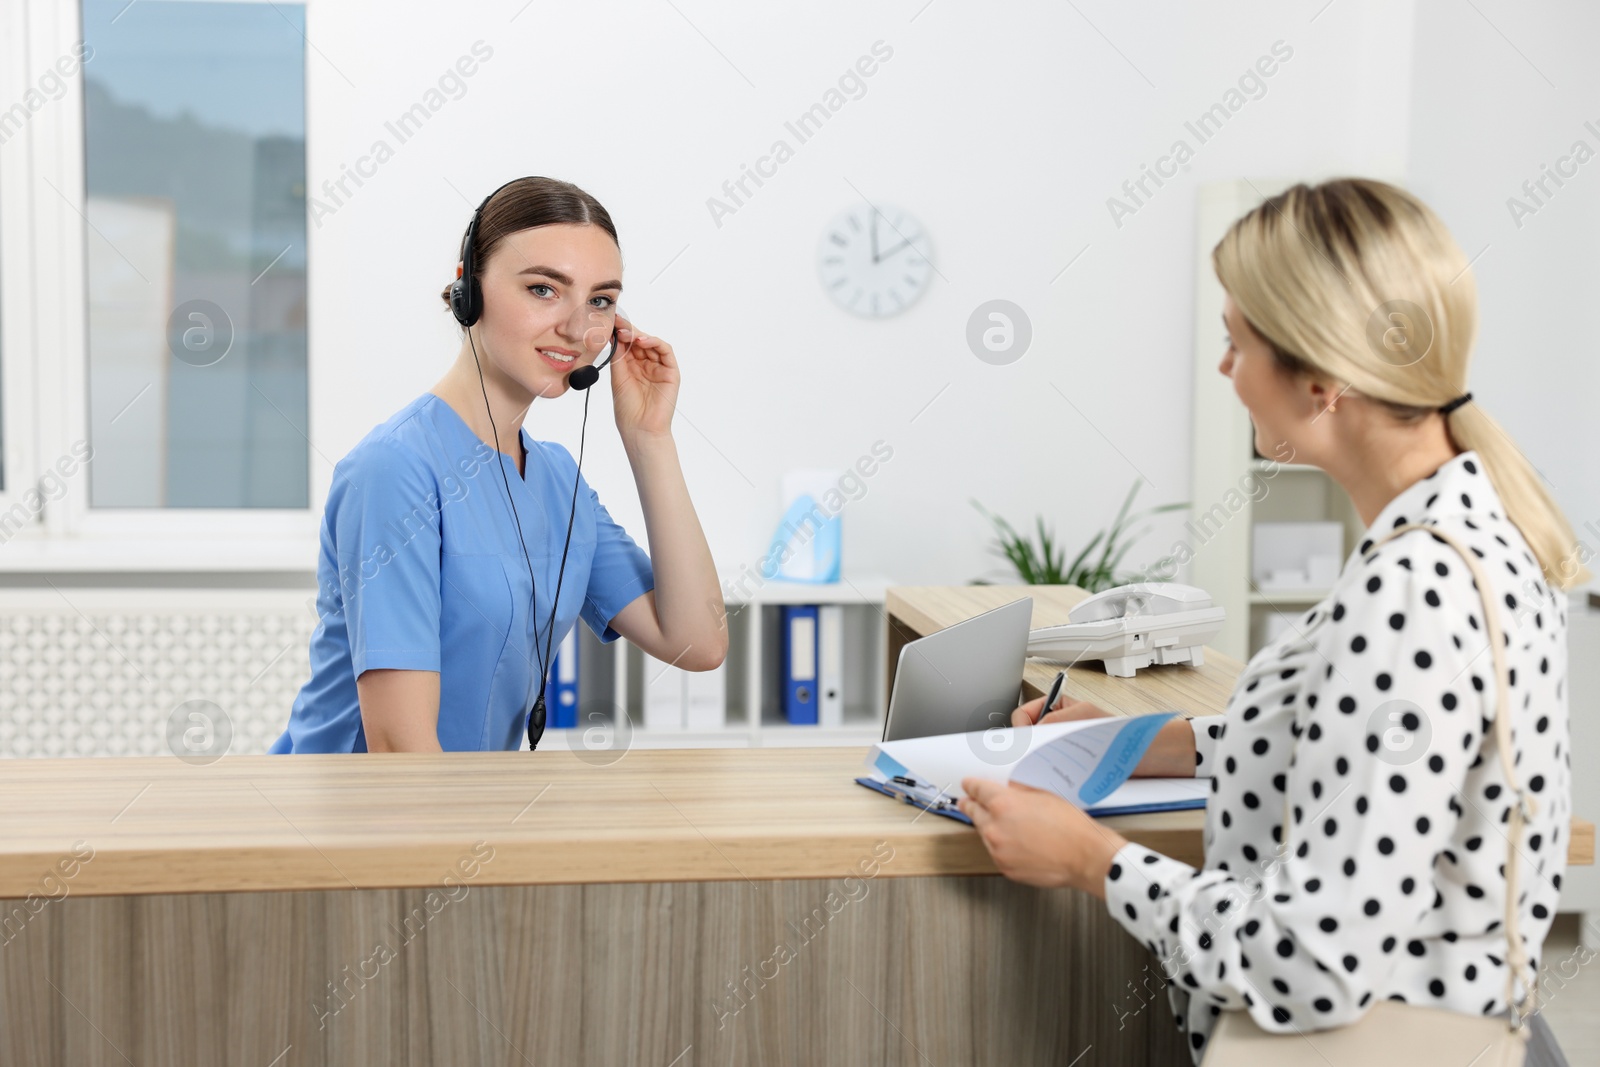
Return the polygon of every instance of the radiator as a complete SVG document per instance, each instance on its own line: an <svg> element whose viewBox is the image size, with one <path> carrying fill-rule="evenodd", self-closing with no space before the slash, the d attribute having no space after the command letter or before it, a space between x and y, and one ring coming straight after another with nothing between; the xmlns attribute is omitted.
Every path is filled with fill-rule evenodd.
<svg viewBox="0 0 1600 1067"><path fill-rule="evenodd" d="M152 590L63 588L0 591L0 757L159 755L261 754L285 729L293 699L309 674L309 640L317 624L313 590ZM184 738L194 743L186 753Z"/></svg>

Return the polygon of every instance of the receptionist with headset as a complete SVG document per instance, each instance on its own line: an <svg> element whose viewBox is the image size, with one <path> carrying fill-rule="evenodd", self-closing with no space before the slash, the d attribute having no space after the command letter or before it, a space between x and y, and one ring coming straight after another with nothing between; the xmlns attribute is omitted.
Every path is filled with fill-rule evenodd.
<svg viewBox="0 0 1600 1067"><path fill-rule="evenodd" d="M275 753L491 750L536 746L545 726L545 686L551 655L579 617L606 643L622 635L651 655L690 670L714 669L726 655L727 639L714 563L686 488L670 426L681 377L671 345L640 332L616 311L623 273L616 229L605 207L579 187L550 178L525 176L494 190L475 211L464 235L456 279L443 294L464 335L454 363L438 384L369 433L336 467L320 534L318 625L311 642L312 675L294 701L287 730L270 749ZM577 461L559 444L534 440L523 425L533 403L581 390L587 419L588 390L608 362L615 420L638 487L651 552L648 556L612 518L581 474L582 436Z"/></svg>

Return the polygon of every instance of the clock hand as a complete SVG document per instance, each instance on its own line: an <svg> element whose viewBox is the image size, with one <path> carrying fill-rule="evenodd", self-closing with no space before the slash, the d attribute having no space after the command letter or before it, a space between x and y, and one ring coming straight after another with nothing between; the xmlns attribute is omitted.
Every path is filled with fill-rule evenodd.
<svg viewBox="0 0 1600 1067"><path fill-rule="evenodd" d="M870 225L870 234L873 264L877 264L880 258L878 250L876 229L877 213L875 208L872 213Z"/></svg>
<svg viewBox="0 0 1600 1067"><path fill-rule="evenodd" d="M914 239L902 240L902 243L889 250L881 253L874 261L875 263L880 259L886 259L904 248L911 246Z"/></svg>

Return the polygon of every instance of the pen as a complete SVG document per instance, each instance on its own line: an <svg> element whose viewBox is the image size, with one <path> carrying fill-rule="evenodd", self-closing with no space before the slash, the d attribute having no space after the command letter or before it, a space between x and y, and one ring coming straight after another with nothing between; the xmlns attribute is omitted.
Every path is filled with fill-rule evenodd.
<svg viewBox="0 0 1600 1067"><path fill-rule="evenodd" d="M1053 681L1042 706L1036 724L1050 711L1062 688L1066 674L1066 670L1061 670Z"/></svg>

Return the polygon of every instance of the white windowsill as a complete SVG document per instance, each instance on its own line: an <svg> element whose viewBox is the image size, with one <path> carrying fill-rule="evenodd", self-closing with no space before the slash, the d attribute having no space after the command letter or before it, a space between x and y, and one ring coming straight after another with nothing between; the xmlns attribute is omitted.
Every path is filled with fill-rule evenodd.
<svg viewBox="0 0 1600 1067"><path fill-rule="evenodd" d="M22 538L18 537L0 545L0 573L78 572L93 573L128 572L288 572L315 573L319 549L315 539L291 538L248 540L223 538L183 539Z"/></svg>

